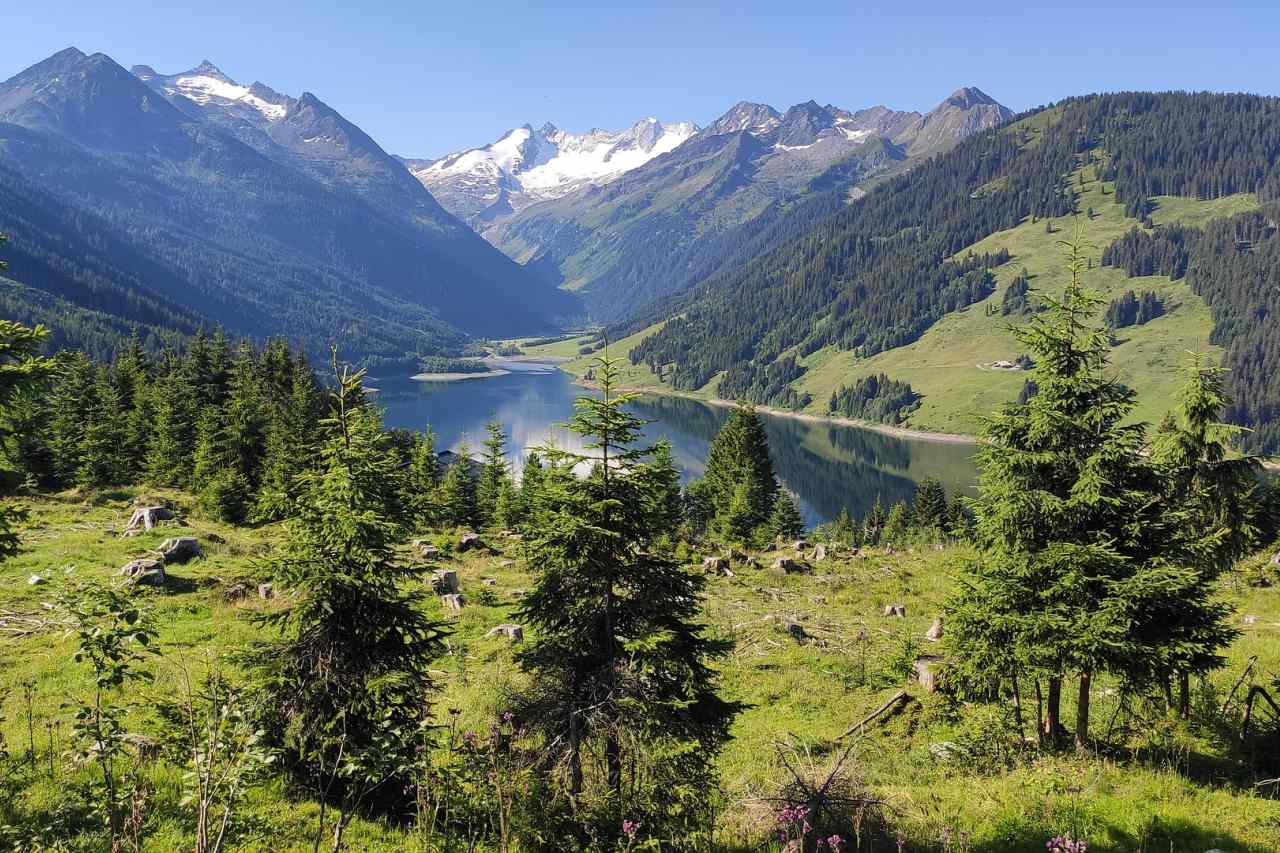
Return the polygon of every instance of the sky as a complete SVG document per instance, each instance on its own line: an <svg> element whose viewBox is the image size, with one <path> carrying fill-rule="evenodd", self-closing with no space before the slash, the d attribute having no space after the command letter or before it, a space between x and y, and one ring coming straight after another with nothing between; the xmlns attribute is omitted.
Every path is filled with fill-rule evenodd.
<svg viewBox="0 0 1280 853"><path fill-rule="evenodd" d="M811 99L851 109L883 104L899 109L928 110L961 85L977 86L1017 112L1074 94L1125 89L1200 89L1280 94L1280 3L1275 0L1163 0L1080 0L1070 3L915 0L904 2L833 0L712 2L644 0L542 3L537 0L437 3L430 0L314 0L288 3L269 0L190 0L180 3L126 0L40 0L0 16L0 80L68 46L107 54L125 67L146 63L165 74L188 70L206 58L243 85L259 80L291 96L310 91L368 132L392 154L430 157L491 142L512 126L550 121L567 131L625 127L646 116L706 124L742 99L782 108Z"/></svg>

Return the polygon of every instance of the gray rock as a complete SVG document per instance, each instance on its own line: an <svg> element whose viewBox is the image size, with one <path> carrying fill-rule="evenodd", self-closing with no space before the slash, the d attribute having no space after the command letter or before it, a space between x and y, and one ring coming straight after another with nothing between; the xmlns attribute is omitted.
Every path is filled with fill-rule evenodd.
<svg viewBox="0 0 1280 853"><path fill-rule="evenodd" d="M150 558L141 558L130 562L123 566L118 574L128 579L129 583L140 583L160 587L164 585L166 578L164 564L161 560Z"/></svg>
<svg viewBox="0 0 1280 853"><path fill-rule="evenodd" d="M417 546L420 556L427 559L437 559L441 556L441 552L439 548L433 544L425 543Z"/></svg>
<svg viewBox="0 0 1280 853"><path fill-rule="evenodd" d="M178 564L185 563L192 559L203 557L203 551L197 539L193 537L177 537L166 540L160 547L161 554L166 564Z"/></svg>
<svg viewBox="0 0 1280 853"><path fill-rule="evenodd" d="M904 604L887 604L883 610L883 616L890 617L904 618L906 615L906 609Z"/></svg>

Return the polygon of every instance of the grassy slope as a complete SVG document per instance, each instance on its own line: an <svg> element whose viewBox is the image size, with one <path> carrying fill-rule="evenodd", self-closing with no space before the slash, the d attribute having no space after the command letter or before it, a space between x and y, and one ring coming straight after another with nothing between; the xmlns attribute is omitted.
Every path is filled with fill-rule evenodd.
<svg viewBox="0 0 1280 853"><path fill-rule="evenodd" d="M747 705L719 762L731 803L722 824L725 838L757 840L770 823L755 797L769 793L780 772L773 745L785 738L818 746L835 738L903 685L891 662L920 648L920 638L945 595L962 550L927 551L827 562L812 576L783 576L736 566L738 577L712 580L705 617L712 632L737 644L723 666L724 690ZM970 834L975 852L1036 850L1054 832L1070 830L1087 835L1095 852L1140 849L1137 840L1148 834L1145 848L1263 853L1280 835L1280 804L1211 777L1216 749L1201 737L1183 736L1184 757L1136 764L1117 758L1050 757L1008 773L981 772L934 760L929 746L983 734L945 719L943 703L921 695L923 705L865 736L857 749L867 782L891 803L912 850L935 850L944 825ZM126 540L114 535L127 517L129 492L90 505L71 498L33 500L27 552L0 566L0 609L31 610L53 587L27 587L29 573L54 574L71 565L79 576L106 583L123 562L179 532L200 536L210 551L207 560L174 569L170 590L141 592L155 607L161 630L156 684L131 691L139 702L176 692L176 662L235 652L265 630L251 618L272 603L223 604L218 593L226 579L266 577L279 529L240 530L197 522ZM471 603L456 619L450 654L437 664L445 691L436 712L458 709L457 726L483 730L506 687L520 683L507 641L483 637L488 628L511 619L518 591L532 584L515 542L494 539L506 554L450 560ZM83 673L69 660L70 643L54 632L27 639L0 638L0 689L11 688L2 729L16 753L27 743L17 687L25 678L37 681L36 720L67 716L61 701L87 693ZM277 783L254 790L245 823L252 831L235 849L285 851L309 849L315 804L289 800ZM1212 679L1219 688L1229 684L1248 655L1259 654L1262 672L1280 670L1280 592L1246 589L1229 592L1240 611L1258 616L1230 652L1230 665ZM148 850L165 851L190 846L176 768L154 766ZM349 832L350 849L381 851L421 849L418 841L378 824L358 821ZM65 799L74 776L62 769L56 782L41 774L16 804L26 814L50 810ZM1098 730L1104 729L1116 700L1101 683L1095 699ZM784 631L781 618L798 620L814 639L798 644ZM879 614L885 602L905 602L908 619L883 619ZM135 729L155 732L157 722L140 713L132 719ZM429 606L434 617L447 618L434 599ZM865 647L854 638L861 628L868 632ZM45 749L42 723L38 722L38 748ZM225 544L210 544L210 532L225 538ZM483 576L497 579L494 587L481 586Z"/></svg>

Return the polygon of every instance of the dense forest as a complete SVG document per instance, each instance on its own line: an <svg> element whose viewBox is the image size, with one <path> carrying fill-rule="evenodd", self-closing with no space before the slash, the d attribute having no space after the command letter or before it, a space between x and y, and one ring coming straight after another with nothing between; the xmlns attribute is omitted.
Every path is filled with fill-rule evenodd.
<svg viewBox="0 0 1280 853"><path fill-rule="evenodd" d="M844 385L832 394L827 411L833 415L892 424L899 424L920 404L920 396L914 392L909 384L891 379L885 373L861 378L852 385Z"/></svg>
<svg viewBox="0 0 1280 853"><path fill-rule="evenodd" d="M989 268L1008 260L1005 256L951 258L982 238L1031 218L1059 217L1078 212L1068 175L1086 160L1096 163L1104 180L1114 183L1115 198L1143 217L1152 209L1151 197L1164 193L1210 198L1238 192L1256 192L1264 203L1276 198L1280 175L1275 168L1280 152L1280 100L1266 97L1175 93L1124 93L1069 99L1049 109L1021 116L1011 126L970 136L950 151L884 184L865 197L743 269L712 278L659 307L674 314L661 331L644 340L629 356L681 389L699 388L723 371L720 395L793 406L796 400L767 373L772 363L831 345L865 355L913 341L941 315L989 294ZM1195 287L1214 308L1216 341L1250 341L1232 345L1243 354L1228 355L1228 366L1242 374L1231 385L1236 400L1248 399L1279 372L1271 360L1277 328L1261 312L1229 309L1207 281ZM1252 261L1235 269L1234 303L1253 305L1269 300L1275 273L1264 261L1268 244L1262 240ZM1262 423L1262 413L1235 406L1231 419L1252 427ZM1251 242L1263 238L1256 216L1249 234L1239 238ZM1015 292L1005 313L1028 310Z"/></svg>

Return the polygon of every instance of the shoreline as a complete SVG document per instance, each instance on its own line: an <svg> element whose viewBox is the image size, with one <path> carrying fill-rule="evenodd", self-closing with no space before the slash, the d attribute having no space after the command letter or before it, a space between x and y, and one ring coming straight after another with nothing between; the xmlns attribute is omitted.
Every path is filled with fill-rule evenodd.
<svg viewBox="0 0 1280 853"><path fill-rule="evenodd" d="M755 410L773 416L790 418L815 423L851 427L880 433L891 437L912 440L930 441L943 444L954 444L977 445L981 440L976 436L960 434L935 432L843 417L815 415L762 405L754 405ZM702 398L690 393L663 388L641 387L621 387L621 392L685 398L716 407L731 408L738 406L738 402L717 398ZM597 386L568 371L563 371L582 387L593 388Z"/></svg>
<svg viewBox="0 0 1280 853"><path fill-rule="evenodd" d="M480 372L440 373L421 373L413 375L411 379L415 381L430 382L450 382L476 379L493 378L510 374L511 371L499 369Z"/></svg>

